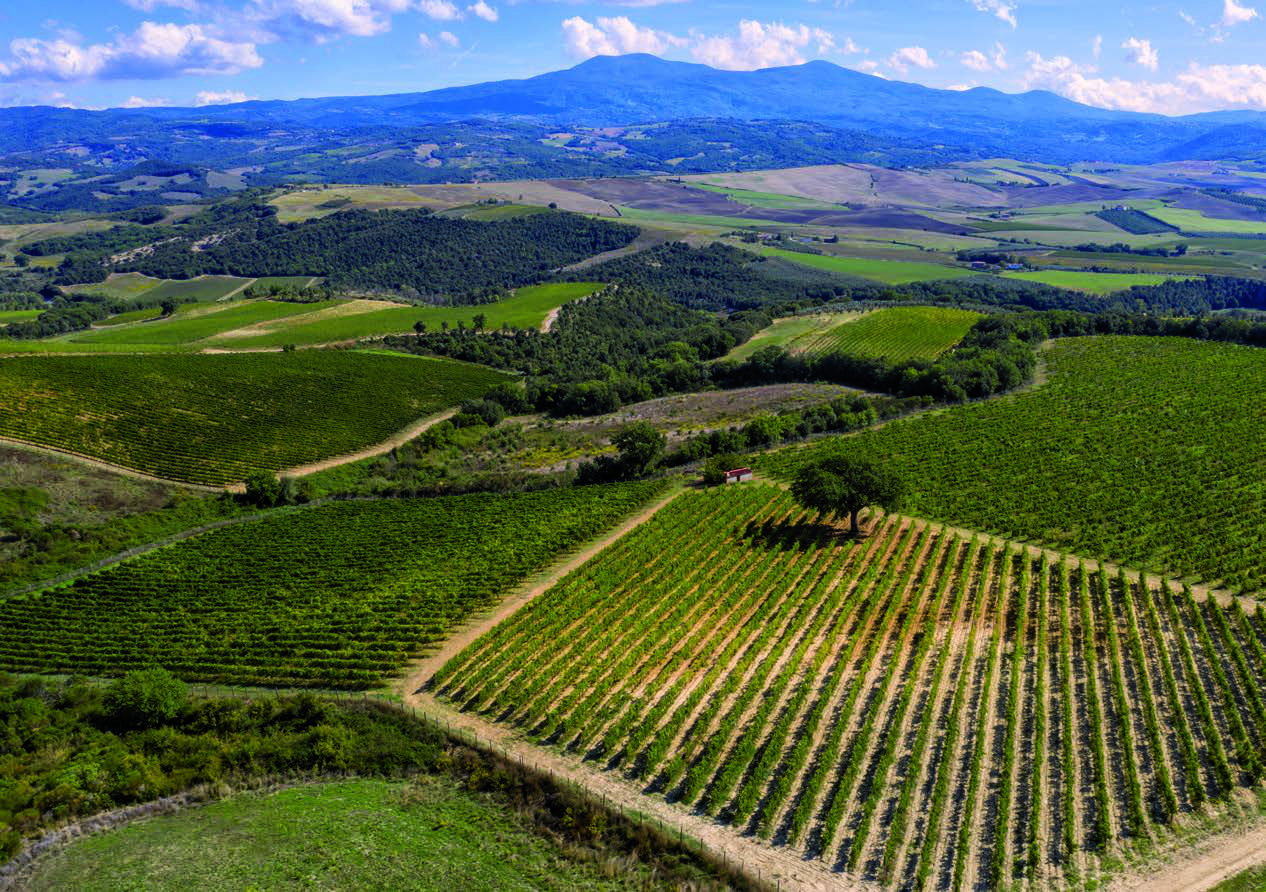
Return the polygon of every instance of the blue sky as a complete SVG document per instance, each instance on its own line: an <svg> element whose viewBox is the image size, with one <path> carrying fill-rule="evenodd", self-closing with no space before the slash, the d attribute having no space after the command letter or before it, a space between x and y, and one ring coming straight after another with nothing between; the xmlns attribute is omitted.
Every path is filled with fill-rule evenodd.
<svg viewBox="0 0 1266 892"><path fill-rule="evenodd" d="M949 88L985 85L1011 92L1043 87L1088 104L1175 114L1226 108L1266 109L1266 0L1220 0L1114 4L1073 0L918 0L899 4L877 0L794 0L782 3L688 0L309 0L44 0L38 7L8 3L0 13L0 105L57 104L85 107L206 104L245 99L406 92L505 78L525 77L572 65L592 55L640 51L732 69L749 69L821 59L886 77Z"/></svg>

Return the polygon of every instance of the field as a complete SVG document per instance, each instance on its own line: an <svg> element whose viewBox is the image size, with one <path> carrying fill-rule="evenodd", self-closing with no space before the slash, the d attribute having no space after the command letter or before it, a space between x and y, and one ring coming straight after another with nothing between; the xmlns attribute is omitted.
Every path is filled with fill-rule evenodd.
<svg viewBox="0 0 1266 892"><path fill-rule="evenodd" d="M99 330L74 334L68 339L78 344L143 344L188 345L237 329L315 312L338 305L334 300L313 304L287 303L261 300L203 305L182 305L169 319L153 320L151 310L148 319L144 315L125 314L138 324L114 324Z"/></svg>
<svg viewBox="0 0 1266 892"><path fill-rule="evenodd" d="M1266 569L1259 557L1266 538L1266 428L1254 395L1266 387L1266 368L1258 348L1175 339L1114 337L1059 340L1046 354L1050 381L1024 393L893 423L879 430L774 454L765 465L778 474L790 474L797 464L825 450L837 449L878 457L901 473L913 488L907 508L913 513L1020 540L1045 543L1075 553L1112 559L1129 566L1155 568L1252 592L1266 590Z"/></svg>
<svg viewBox="0 0 1266 892"><path fill-rule="evenodd" d="M770 326L760 331L748 341L734 348L725 358L734 361L743 361L762 349L771 346L791 348L802 340L832 329L845 322L859 317L858 313L830 313L797 316L778 319Z"/></svg>
<svg viewBox="0 0 1266 892"><path fill-rule="evenodd" d="M900 888L998 888L1026 878L1054 887L1137 842L1146 851L1163 825L1262 778L1260 747L1265 738L1266 616L1194 601L1188 592L1150 585L894 516L879 519L870 537L856 541L797 509L786 492L751 484L686 495L458 655L437 675L437 690L460 708L496 720L733 828L850 873Z"/></svg>
<svg viewBox="0 0 1266 892"><path fill-rule="evenodd" d="M383 441L415 421L483 392L506 377L488 369L445 361L357 353L304 351L296 354L100 356L34 356L0 359L0 435L86 456L172 480L217 485L239 481L257 469L280 470L352 452Z"/></svg>
<svg viewBox="0 0 1266 892"><path fill-rule="evenodd" d="M793 352L814 355L832 353L897 362L918 358L934 358L957 344L981 317L979 313L949 308L927 307L897 307L871 312L854 321L846 322L823 332L801 338L792 345Z"/></svg>
<svg viewBox="0 0 1266 892"><path fill-rule="evenodd" d="M61 588L0 601L0 625L11 632L0 646L0 670L109 676L152 665L162 665L185 680L241 684L365 688L380 684L471 612L485 606L563 550L604 531L661 489L658 483L565 489L529 494L459 496L433 499L336 502L221 528L136 557Z"/></svg>
<svg viewBox="0 0 1266 892"><path fill-rule="evenodd" d="M270 794L248 793L173 815L162 816L78 841L42 862L27 888L34 890L91 890L200 888L215 889L387 889L444 892L455 889L554 890L561 892L626 889L630 880L642 888L671 888L637 873L610 878L599 865L568 857L563 847L487 797L466 791L452 781L426 777L414 781L352 780L286 789Z"/></svg>
<svg viewBox="0 0 1266 892"><path fill-rule="evenodd" d="M30 310L8 310L0 311L0 327L15 322L31 321L38 317L42 311L38 309Z"/></svg>
<svg viewBox="0 0 1266 892"><path fill-rule="evenodd" d="M818 269L870 279L892 285L956 278L972 275L972 271L958 267L944 266L931 263L885 260L802 253L761 246L756 251L764 256L780 257L789 261Z"/></svg>
<svg viewBox="0 0 1266 892"><path fill-rule="evenodd" d="M1210 217L1198 211L1168 207L1163 209L1152 211L1151 215L1186 232L1207 232L1261 235L1266 235L1266 221L1258 222Z"/></svg>
<svg viewBox="0 0 1266 892"><path fill-rule="evenodd" d="M69 286L65 290L72 293L100 294L117 299L128 299L142 295L163 283L165 280L156 279L136 273L113 273L103 282Z"/></svg>
<svg viewBox="0 0 1266 892"><path fill-rule="evenodd" d="M1003 273L1003 277L1049 285L1060 288L1102 295L1125 290L1134 286L1154 286L1164 282L1171 277L1158 274L1102 273L1054 270L1014 272Z"/></svg>

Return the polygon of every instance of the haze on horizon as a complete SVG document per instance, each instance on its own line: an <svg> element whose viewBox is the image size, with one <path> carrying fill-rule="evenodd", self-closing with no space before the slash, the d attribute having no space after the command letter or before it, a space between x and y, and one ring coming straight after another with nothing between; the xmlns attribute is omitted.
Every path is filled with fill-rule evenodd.
<svg viewBox="0 0 1266 892"><path fill-rule="evenodd" d="M410 92L545 73L596 56L640 52L732 70L749 70L822 60L890 79L952 89L988 86L1011 93L1044 88L1081 103L1105 108L1177 114L1229 109L1266 110L1266 66L1259 63L1266 23L1254 0L1211 0L1153 5L1132 2L1108 10L1084 0L1057 3L1016 0L922 0L896 8L876 0L800 0L794 3L733 4L692 0L314 0L49 0L42 21L14 12L0 13L0 105L60 105L76 107L196 106L248 100Z"/></svg>

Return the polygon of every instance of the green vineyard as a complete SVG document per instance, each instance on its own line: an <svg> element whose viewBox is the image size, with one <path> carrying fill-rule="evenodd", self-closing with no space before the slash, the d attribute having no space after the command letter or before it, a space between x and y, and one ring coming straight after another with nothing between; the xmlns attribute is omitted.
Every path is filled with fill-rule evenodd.
<svg viewBox="0 0 1266 892"><path fill-rule="evenodd" d="M901 474L913 490L907 511L1013 539L1045 543L1069 552L1103 557L1134 567L1162 568L1171 575L1197 577L1246 591L1266 590L1266 520L1266 420L1259 394L1266 390L1266 367L1257 348L1180 339L1104 337L1060 340L1046 352L1049 382L1022 394L902 421L854 437L824 441L804 449L789 449L766 458L763 467L780 476L789 476L799 464L832 449L877 458Z"/></svg>
<svg viewBox="0 0 1266 892"><path fill-rule="evenodd" d="M460 707L507 724L744 832L855 875L903 888L996 888L1026 879L1058 884L1132 841L1150 840L1176 817L1260 781L1266 733L1266 615L1194 600L1189 590L1150 585L893 516L880 520L870 538L855 542L800 511L785 492L759 485L684 496L458 655L435 678L438 692Z"/></svg>
<svg viewBox="0 0 1266 892"><path fill-rule="evenodd" d="M287 354L131 356L37 356L0 359L0 436L76 453L165 478L214 486L239 481L258 468L276 471L356 451L385 440L417 420L481 394L506 377L491 370L447 361L355 353L307 351Z"/></svg>
<svg viewBox="0 0 1266 892"><path fill-rule="evenodd" d="M842 353L852 356L898 362L919 358L934 358L957 344L980 318L980 314L964 310L936 307L899 307L879 310L821 333L802 338L794 344L794 352L815 355L826 353Z"/></svg>
<svg viewBox="0 0 1266 892"><path fill-rule="evenodd" d="M276 686L371 687L399 671L428 644L442 638L454 623L489 603L561 551L601 533L661 490L660 485L643 483L512 495L332 503L219 529L146 554L60 588L29 596L0 600L0 625L7 633L0 645L0 671L112 676L150 665L162 665L186 680Z"/></svg>

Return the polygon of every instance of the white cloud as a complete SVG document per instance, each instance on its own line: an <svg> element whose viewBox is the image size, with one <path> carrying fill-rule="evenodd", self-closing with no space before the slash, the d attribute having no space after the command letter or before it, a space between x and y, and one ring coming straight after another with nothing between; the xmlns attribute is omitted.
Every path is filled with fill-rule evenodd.
<svg viewBox="0 0 1266 892"><path fill-rule="evenodd" d="M165 107L171 105L170 100L161 97L149 98L145 98L137 96L131 96L119 107L128 109L143 108Z"/></svg>
<svg viewBox="0 0 1266 892"><path fill-rule="evenodd" d="M993 51L993 56L992 60L994 67L1000 70L1005 70L1009 68L1007 57L1007 48L1000 42L995 44Z"/></svg>
<svg viewBox="0 0 1266 892"><path fill-rule="evenodd" d="M621 55L631 53L648 53L659 54L671 47L681 47L687 43L684 39L669 33L638 26L626 17L599 17L594 24L578 15L563 21L564 45L570 54L578 58L588 58L599 55Z"/></svg>
<svg viewBox="0 0 1266 892"><path fill-rule="evenodd" d="M1255 8L1240 5L1236 0L1224 0L1224 9L1221 24L1225 27L1231 27L1248 22L1257 18L1259 14Z"/></svg>
<svg viewBox="0 0 1266 892"><path fill-rule="evenodd" d="M1097 61L1102 55L1103 37L1101 34L1096 36L1092 42L1092 55Z"/></svg>
<svg viewBox="0 0 1266 892"><path fill-rule="evenodd" d="M1178 12L1179 17L1190 27L1196 27L1197 23L1195 17L1180 9Z"/></svg>
<svg viewBox="0 0 1266 892"><path fill-rule="evenodd" d="M390 31L392 16L407 10L411 5L410 0L254 0L254 5L248 8L247 20L265 29L278 28L295 30L321 41L342 35L366 37ZM266 35L275 40L275 35Z"/></svg>
<svg viewBox="0 0 1266 892"><path fill-rule="evenodd" d="M483 0L477 0L477 2L468 7L468 12L483 20L496 23L500 17L496 8L489 5Z"/></svg>
<svg viewBox="0 0 1266 892"><path fill-rule="evenodd" d="M433 49L437 46L435 42L426 32L421 32L418 36L418 44L424 49Z"/></svg>
<svg viewBox="0 0 1266 892"><path fill-rule="evenodd" d="M741 20L737 35L700 37L691 51L695 58L714 67L731 70L748 70L800 64L805 61L802 51L812 45L820 56L834 48L834 36L825 30L804 25L790 26L780 22L762 23L755 20Z"/></svg>
<svg viewBox="0 0 1266 892"><path fill-rule="evenodd" d="M1192 62L1185 71L1168 81L1155 82L1100 78L1094 68L1081 67L1067 57L1045 58L1035 53L1028 53L1029 68L1024 77L1025 87L1050 89L1076 101L1104 108L1167 114L1183 114L1231 108L1266 110L1266 65L1202 65Z"/></svg>
<svg viewBox="0 0 1266 892"><path fill-rule="evenodd" d="M229 90L227 91L199 91L195 98L195 105L199 107L214 105L220 105L231 104L249 101L257 98L240 91Z"/></svg>
<svg viewBox="0 0 1266 892"><path fill-rule="evenodd" d="M979 72L985 72L992 70L992 65L988 57L978 50L971 50L963 54L960 61L966 67Z"/></svg>
<svg viewBox="0 0 1266 892"><path fill-rule="evenodd" d="M1159 62L1158 51L1152 47L1149 40L1130 37L1121 45L1127 52L1126 56L1127 60L1151 71L1157 71Z"/></svg>
<svg viewBox="0 0 1266 892"><path fill-rule="evenodd" d="M1018 22L1015 15L1016 5L1002 0L971 0L972 4L976 10L990 14L1007 23L1014 29L1018 27Z"/></svg>
<svg viewBox="0 0 1266 892"><path fill-rule="evenodd" d="M200 4L195 0L125 0L126 5L138 10L146 12L152 12L159 7L170 7L184 10L188 12L197 12L200 8Z"/></svg>
<svg viewBox="0 0 1266 892"><path fill-rule="evenodd" d="M463 15L456 5L448 0L422 0L417 6L421 12L430 18L437 21L456 21L461 19Z"/></svg>
<svg viewBox="0 0 1266 892"><path fill-rule="evenodd" d="M853 39L850 37L845 40L844 45L840 49L840 53L851 55L865 52L860 46L855 43Z"/></svg>
<svg viewBox="0 0 1266 892"><path fill-rule="evenodd" d="M451 32L446 30L440 32L439 37L442 42L451 48L457 48L460 44L459 38Z"/></svg>
<svg viewBox="0 0 1266 892"><path fill-rule="evenodd" d="M913 66L925 70L935 68L936 64L931 58L925 48L916 45L899 49L888 58L888 65L895 70L904 74Z"/></svg>
<svg viewBox="0 0 1266 892"><path fill-rule="evenodd" d="M131 34L118 37L110 44L84 45L64 37L49 41L36 38L18 38L9 43L10 59L0 62L0 80L77 81L93 79L144 79L186 75L223 75L261 66L263 62L253 43L228 41L212 35L201 25L181 25L144 22Z"/></svg>

